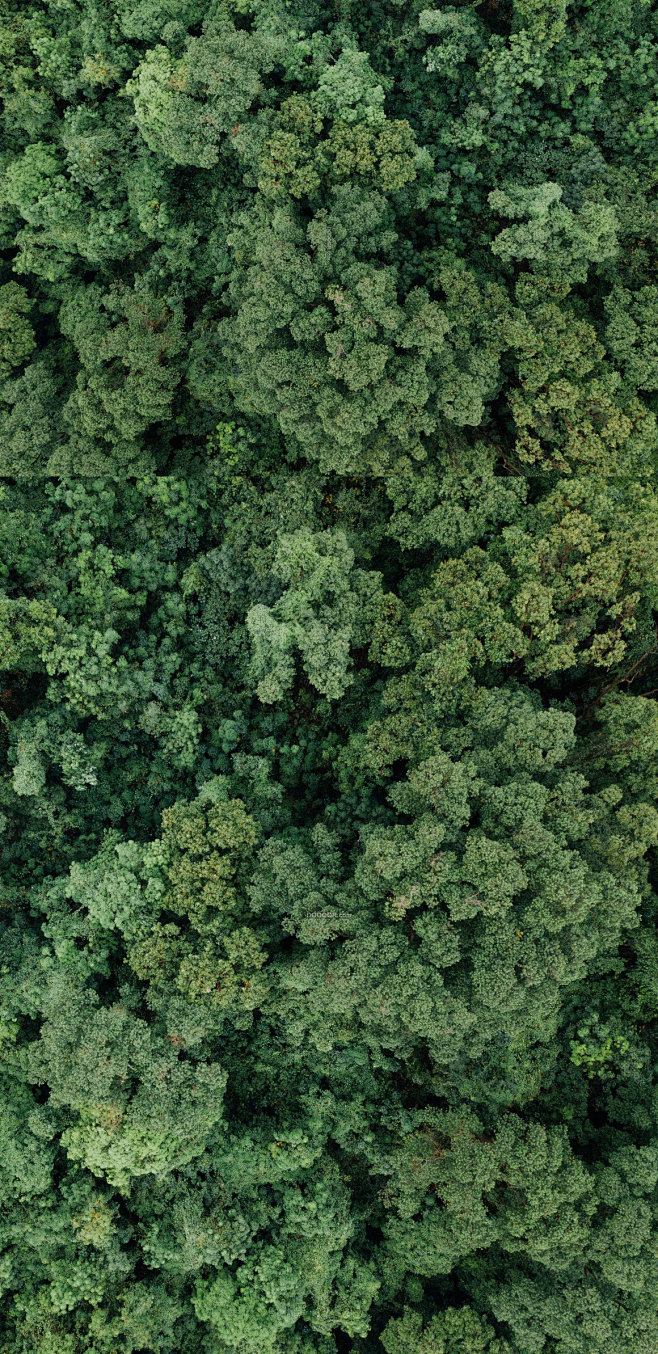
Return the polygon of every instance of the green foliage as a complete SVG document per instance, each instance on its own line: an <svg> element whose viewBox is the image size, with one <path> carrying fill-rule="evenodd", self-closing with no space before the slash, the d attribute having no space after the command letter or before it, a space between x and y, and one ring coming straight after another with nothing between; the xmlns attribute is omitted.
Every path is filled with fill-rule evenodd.
<svg viewBox="0 0 658 1354"><path fill-rule="evenodd" d="M218 142L251 106L262 88L262 74L272 68L278 54L275 44L238 30L223 17L205 24L202 37L187 39L184 56L174 61L167 46L160 45L149 51L126 86L126 93L134 97L137 127L151 149L164 154L176 164L212 168L218 161Z"/></svg>
<svg viewBox="0 0 658 1354"><path fill-rule="evenodd" d="M348 671L350 647L360 647L369 637L379 581L379 575L354 568L354 552L350 549L345 532L337 528L317 535L302 530L291 536L280 536L271 571L275 579L289 585L272 609L260 604L247 612L246 623L254 651L252 665L255 676L260 677L257 690L260 701L269 703L280 699L291 685L294 677L293 651L299 650L304 671L313 687L329 698L340 699L351 680Z"/></svg>
<svg viewBox="0 0 658 1354"><path fill-rule="evenodd" d="M658 565L658 227L656 222L658 25L648 0L488 0L442 6L310 0L0 0L0 744L0 1354L654 1354L658 1346L658 943L656 939Z"/></svg>
<svg viewBox="0 0 658 1354"><path fill-rule="evenodd" d="M433 1316L423 1329L422 1314L410 1308L406 1309L402 1317L389 1321L382 1335L381 1342L387 1354L440 1354L507 1354L509 1347L506 1341L494 1337L493 1328L470 1307L456 1308L447 1307L439 1315Z"/></svg>

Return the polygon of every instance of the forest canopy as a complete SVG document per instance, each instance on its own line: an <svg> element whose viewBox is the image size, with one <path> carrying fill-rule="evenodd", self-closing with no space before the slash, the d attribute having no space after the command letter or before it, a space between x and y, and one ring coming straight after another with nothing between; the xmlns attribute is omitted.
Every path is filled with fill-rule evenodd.
<svg viewBox="0 0 658 1354"><path fill-rule="evenodd" d="M658 1344L658 768L658 9L652 0L464 0L435 9L409 0L0 0L0 734L4 759L0 779L0 1354L655 1354Z"/></svg>

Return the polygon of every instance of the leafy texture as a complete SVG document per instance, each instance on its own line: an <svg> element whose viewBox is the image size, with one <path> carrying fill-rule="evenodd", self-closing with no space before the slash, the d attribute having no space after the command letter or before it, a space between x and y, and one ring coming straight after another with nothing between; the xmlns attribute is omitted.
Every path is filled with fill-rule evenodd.
<svg viewBox="0 0 658 1354"><path fill-rule="evenodd" d="M0 832L0 1351L16 1354L654 1354L658 1346L658 956L656 895L658 694L658 276L658 19L648 0L459 0L443 7L355 0L0 0Z"/></svg>

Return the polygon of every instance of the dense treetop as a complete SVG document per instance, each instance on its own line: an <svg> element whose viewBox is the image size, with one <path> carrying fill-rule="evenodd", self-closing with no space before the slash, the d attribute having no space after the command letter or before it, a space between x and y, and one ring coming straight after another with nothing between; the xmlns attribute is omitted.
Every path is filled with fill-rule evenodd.
<svg viewBox="0 0 658 1354"><path fill-rule="evenodd" d="M655 1354L658 1342L658 957L655 847L658 843L658 423L658 11L650 0L464 0L434 10L412 0L0 0L0 693L2 870L0 896L0 1354Z"/></svg>

